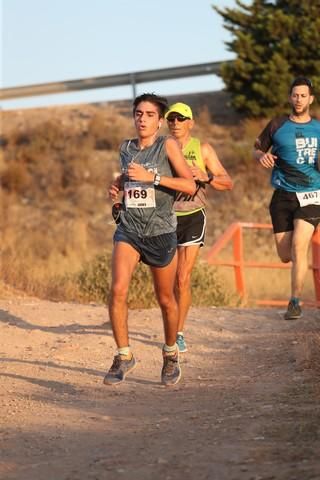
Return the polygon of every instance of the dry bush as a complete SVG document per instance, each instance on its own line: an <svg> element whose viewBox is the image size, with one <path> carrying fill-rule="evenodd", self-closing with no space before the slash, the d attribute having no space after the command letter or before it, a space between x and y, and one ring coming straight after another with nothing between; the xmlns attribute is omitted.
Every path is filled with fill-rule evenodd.
<svg viewBox="0 0 320 480"><path fill-rule="evenodd" d="M32 177L26 169L23 164L16 162L11 162L8 166L3 168L3 171L1 175L1 187L5 189L11 193L16 193L24 196L29 190L32 183Z"/></svg>
<svg viewBox="0 0 320 480"><path fill-rule="evenodd" d="M210 143L214 148L224 145L230 142L231 130L219 125L212 122L210 113L207 107L203 107L200 111L197 117L196 115L194 128L191 135L198 137L201 141L205 141Z"/></svg>
<svg viewBox="0 0 320 480"><path fill-rule="evenodd" d="M131 115L120 115L114 107L93 105L84 105L19 111L2 112L4 120L1 135L5 140L0 146L0 171L2 179L1 217L0 222L2 236L1 249L2 269L8 282L39 296L52 295L61 298L82 298L85 293L78 291L76 280L68 277L82 268L84 263L91 260L111 242L114 226L110 224L110 206L106 192L113 175L118 169L118 146L123 139L134 135ZM208 108L198 109L194 135L210 142L218 152L219 157L234 179L235 185L233 192L215 192L209 189L208 222L207 239L215 241L232 221L269 221L267 206L270 198L268 173L258 169L251 156L254 139L263 126L263 122L244 121L231 127L231 120L228 127L213 123ZM205 285L195 269L194 278L194 298L215 304L211 291L205 301L207 282L221 284L209 271L202 275L208 279ZM136 281L139 289L144 290L144 282L150 273L142 269ZM264 256L265 252L254 239L251 244ZM221 287L221 297L217 302L224 302L225 287ZM154 301L154 290L150 288L149 302ZM97 294L90 291L88 298ZM130 302L139 302L137 297ZM206 271L203 264L200 271Z"/></svg>
<svg viewBox="0 0 320 480"><path fill-rule="evenodd" d="M0 258L0 275L3 282L8 286L28 295L35 296L42 299L73 301L80 298L80 294L77 283L72 279L75 271L79 270L81 263L78 258L70 257L66 258L57 252L50 252L49 258L45 258L39 259L41 254L45 257L48 253L43 243L39 243L41 250L36 258L33 252L24 251L10 252L6 251Z"/></svg>
<svg viewBox="0 0 320 480"><path fill-rule="evenodd" d="M233 127L231 133L232 139L231 146L234 158L239 171L246 171L247 173L251 171L255 164L253 158L253 149L255 140L262 130L264 126L264 121L250 119L246 119L241 122L241 124L236 127Z"/></svg>
<svg viewBox="0 0 320 480"><path fill-rule="evenodd" d="M111 253L107 252L97 256L94 260L86 264L77 277L79 288L83 295L81 300L107 303L110 296L111 274ZM216 269L212 267L208 264L199 260L196 264L192 276L192 286L193 304L196 306L219 306L228 304L229 296L225 288L217 277ZM130 308L149 308L157 305L150 270L146 265L139 263L131 281L128 298L128 304Z"/></svg>
<svg viewBox="0 0 320 480"><path fill-rule="evenodd" d="M78 286L73 280L71 275L65 275L49 277L47 274L44 274L44 269L34 271L30 272L22 263L18 263L20 268L14 270L19 277L12 278L12 275L8 276L4 275L4 280L7 286L9 285L16 290L30 296L35 296L41 299L45 299L53 301L79 301L81 298L81 293L78 288Z"/></svg>
<svg viewBox="0 0 320 480"><path fill-rule="evenodd" d="M129 123L127 119L119 115L114 111L110 110L106 110L102 111L98 111L91 120L88 125L88 134L93 138L95 149L100 150L118 150L121 143L125 138L128 138L134 135L133 128L131 122Z"/></svg>

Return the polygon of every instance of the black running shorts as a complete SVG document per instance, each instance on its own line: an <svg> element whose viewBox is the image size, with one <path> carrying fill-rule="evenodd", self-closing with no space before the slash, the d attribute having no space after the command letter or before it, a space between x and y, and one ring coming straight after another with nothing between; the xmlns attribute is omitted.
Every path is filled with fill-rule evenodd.
<svg viewBox="0 0 320 480"><path fill-rule="evenodd" d="M272 221L274 234L275 233L285 232L294 230L294 219L301 219L311 224L316 228L320 221L320 205L308 205L302 208L300 205L295 192L289 192L281 190L275 190L270 203L269 209Z"/></svg>
<svg viewBox="0 0 320 480"><path fill-rule="evenodd" d="M120 225L115 232L114 237L114 242L124 242L130 244L140 255L140 260L147 265L154 267L165 267L171 262L175 254L177 246L177 241L176 232L166 233L161 235L149 237L138 237L135 233L126 231Z"/></svg>
<svg viewBox="0 0 320 480"><path fill-rule="evenodd" d="M181 216L177 216L177 234L178 246L185 246L198 245L203 246L204 242L206 227L206 215L205 210L201 210L194 213L186 215Z"/></svg>

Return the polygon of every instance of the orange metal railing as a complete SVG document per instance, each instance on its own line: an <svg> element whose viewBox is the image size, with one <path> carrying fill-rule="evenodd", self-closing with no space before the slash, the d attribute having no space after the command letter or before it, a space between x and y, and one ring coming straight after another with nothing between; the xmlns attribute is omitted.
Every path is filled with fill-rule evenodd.
<svg viewBox="0 0 320 480"><path fill-rule="evenodd" d="M236 289L243 302L248 299L244 271L245 267L254 268L275 268L286 269L291 268L291 263L287 264L279 262L264 262L244 261L243 233L243 229L247 228L254 229L272 229L272 224L254 223L239 222L232 223L211 248L207 256L208 263L216 265L229 266L234 267ZM315 302L306 302L320 306L320 226L315 232L312 238L312 264L309 268L313 270L313 277L315 293ZM217 257L220 251L232 241L233 246L233 259L230 261L219 260ZM287 303L287 300L256 300L255 303L259 305L283 305Z"/></svg>

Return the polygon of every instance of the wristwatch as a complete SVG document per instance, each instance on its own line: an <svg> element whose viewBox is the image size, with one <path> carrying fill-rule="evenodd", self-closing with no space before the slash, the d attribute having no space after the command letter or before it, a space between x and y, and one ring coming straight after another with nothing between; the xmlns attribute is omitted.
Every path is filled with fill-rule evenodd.
<svg viewBox="0 0 320 480"><path fill-rule="evenodd" d="M208 175L208 180L204 183L210 184L214 178L214 175L210 172Z"/></svg>
<svg viewBox="0 0 320 480"><path fill-rule="evenodd" d="M154 184L156 186L158 186L160 183L161 177L157 172L154 177L153 185Z"/></svg>

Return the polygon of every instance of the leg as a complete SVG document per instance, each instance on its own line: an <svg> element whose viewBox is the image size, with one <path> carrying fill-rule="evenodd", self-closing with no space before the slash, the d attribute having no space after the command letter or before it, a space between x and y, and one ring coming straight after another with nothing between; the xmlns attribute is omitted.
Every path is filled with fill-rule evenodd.
<svg viewBox="0 0 320 480"><path fill-rule="evenodd" d="M174 287L177 265L177 255L176 253L171 262L166 267L151 267L151 271L153 276L155 291L162 313L164 329L165 341L166 344L171 346L175 344L178 324L178 308L174 293Z"/></svg>
<svg viewBox="0 0 320 480"><path fill-rule="evenodd" d="M183 331L186 318L192 301L191 290L191 275L200 249L200 245L191 245L193 246L182 247L178 247L178 262L176 279L175 292L178 304L178 309L179 313L178 320L178 331Z"/></svg>
<svg viewBox="0 0 320 480"><path fill-rule="evenodd" d="M302 292L305 277L308 267L308 250L312 236L314 232L314 226L311 224L301 219L294 219L294 229L292 243L292 261L291 286L291 291L292 297L296 297L299 298Z"/></svg>
<svg viewBox="0 0 320 480"><path fill-rule="evenodd" d="M273 227L275 233L274 237L278 255L282 262L287 263L292 260L291 253L292 255L292 239L294 227L293 221L294 219L294 214L299 205L295 194L291 192L287 192L279 190L275 190L272 197L269 208Z"/></svg>
<svg viewBox="0 0 320 480"><path fill-rule="evenodd" d="M136 267L140 257L138 252L130 245L124 242L115 242L112 260L112 277L111 292L109 304L109 315L112 326L114 338L118 348L129 346L128 323L128 313L127 298L130 281L133 273Z"/></svg>
<svg viewBox="0 0 320 480"><path fill-rule="evenodd" d="M293 231L287 231L283 232L275 233L274 237L278 255L281 260L283 263L287 263L291 261L292 259L292 245Z"/></svg>
<svg viewBox="0 0 320 480"><path fill-rule="evenodd" d="M158 267L151 267L154 281L155 290L162 313L166 346L165 344L163 351L163 367L161 373L161 381L163 385L170 386L175 385L181 379L181 371L179 363L179 352L176 344L176 340L178 321L178 308L174 293L174 287L177 265L177 252L168 266L160 268ZM166 351L166 347L170 348L170 351Z"/></svg>

